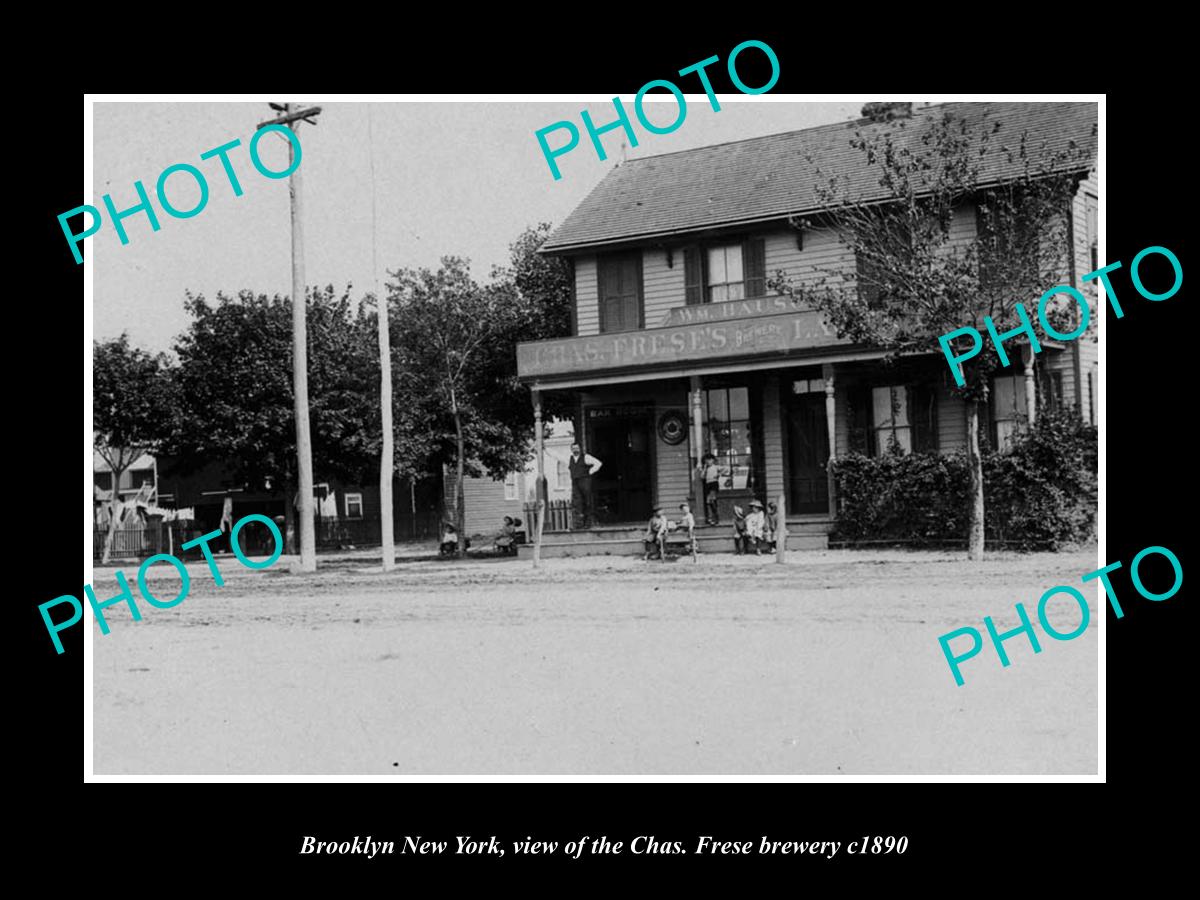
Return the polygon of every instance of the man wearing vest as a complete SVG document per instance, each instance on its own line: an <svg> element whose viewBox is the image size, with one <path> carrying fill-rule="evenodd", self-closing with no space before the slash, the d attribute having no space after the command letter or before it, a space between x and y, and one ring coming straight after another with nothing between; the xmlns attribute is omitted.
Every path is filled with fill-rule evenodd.
<svg viewBox="0 0 1200 900"><path fill-rule="evenodd" d="M603 466L599 460L589 454L584 454L578 442L571 445L571 454L568 465L572 483L572 502L578 527L587 529L592 526L592 476Z"/></svg>

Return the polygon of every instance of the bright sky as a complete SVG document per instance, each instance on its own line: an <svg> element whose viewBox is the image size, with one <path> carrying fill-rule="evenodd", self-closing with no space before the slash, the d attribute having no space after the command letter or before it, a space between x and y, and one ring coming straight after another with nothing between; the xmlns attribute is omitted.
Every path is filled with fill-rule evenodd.
<svg viewBox="0 0 1200 900"><path fill-rule="evenodd" d="M387 270L405 266L436 266L441 255L467 256L477 279L485 279L494 265L508 262L508 246L525 227L544 220L559 224L620 158L621 130L602 136L610 159L599 162L580 122L579 110L587 108L597 126L613 120L612 102L496 102L357 103L317 101L324 109L317 126L301 125L304 239L307 284L343 286L350 282L356 298L383 285ZM162 227L155 233L142 212L123 220L131 243L122 246L107 217L99 233L85 241L85 251L94 261L94 335L99 340L128 331L136 345L163 351L186 326L185 290L213 297L218 290L289 294L291 289L288 181L263 178L250 163L248 144L257 123L277 115L264 103L96 103L94 109L94 206L103 210L102 195L110 192L118 212L138 203L133 181L142 180ZM721 111L713 111L703 95L689 96L686 121L670 136L642 131L632 113L632 98L625 98L640 144L627 150L630 159L857 118L862 103L794 103L770 97L720 96ZM190 219L168 217L153 194L159 173L174 163L192 163L205 174L211 191L206 208ZM533 132L559 120L572 120L582 132L579 147L558 159L563 179L554 181ZM228 154L245 194L236 198L216 158L201 162L199 154L236 138L243 143ZM197 204L199 189L187 174L173 174L167 183L167 199L183 211ZM287 167L286 139L268 134L259 146L266 166L277 171ZM667 124L676 112L670 97L650 120ZM372 195L378 224L372 238ZM550 137L553 147L564 137L558 132Z"/></svg>

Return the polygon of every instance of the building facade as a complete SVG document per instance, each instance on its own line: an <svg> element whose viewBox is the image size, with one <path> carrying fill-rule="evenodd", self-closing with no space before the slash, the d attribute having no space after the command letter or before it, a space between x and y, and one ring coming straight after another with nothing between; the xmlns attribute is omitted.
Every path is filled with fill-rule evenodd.
<svg viewBox="0 0 1200 900"><path fill-rule="evenodd" d="M837 335L821 314L771 290L768 282L779 273L802 285L856 270L855 256L822 221L814 187L817 169L862 181L870 177L849 140L855 128L890 127L861 121L798 131L631 161L615 167L546 242L541 251L571 259L575 278L573 334L564 338L518 345L518 375L531 388L536 411L547 392L566 393L574 407L580 444L605 464L593 484L596 519L604 526L646 521L653 506L698 501L697 460L711 452L721 464L720 505L722 522L733 505L784 497L789 520L830 521L836 509L828 460L851 451L879 454L896 445L908 452L948 452L966 446L965 404L952 394L953 379L939 348L892 363L881 348L855 344ZM1040 355L1010 348L1015 364L997 375L981 431L998 447L1041 410L1067 406L1094 423L1097 382L1094 336L1067 343L1043 341ZM1095 104L993 104L934 105L914 112L905 124L911 141L939 115L992 116L1014 135L1095 147ZM1058 249L1060 284L1074 284L1095 302L1095 283L1082 284L1080 276L1096 268L1096 182L1090 161L1077 170L1066 245ZM954 210L952 241L969 243L975 236L976 201L970 199Z"/></svg>

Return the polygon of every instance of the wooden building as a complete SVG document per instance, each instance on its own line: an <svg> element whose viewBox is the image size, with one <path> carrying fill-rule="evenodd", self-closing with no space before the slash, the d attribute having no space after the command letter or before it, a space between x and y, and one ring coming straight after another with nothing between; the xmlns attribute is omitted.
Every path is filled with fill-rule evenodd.
<svg viewBox="0 0 1200 900"><path fill-rule="evenodd" d="M518 375L532 390L536 412L546 392L568 393L578 412L580 442L605 464L595 479L595 509L601 526L646 522L654 505L697 504L694 470L699 454L715 452L722 466L722 522L733 504L786 496L789 520L825 532L836 508L826 461L853 450L880 454L894 442L907 451L947 452L965 446L965 404L951 395L952 377L938 346L901 364L884 365L885 351L839 338L820 314L772 293L767 282L777 271L811 283L824 271L853 272L857 261L829 227L795 228L796 216L821 222L814 186L818 166L826 179L836 172L869 188L873 177L849 142L855 128L895 127L860 120L629 161L614 168L548 239L541 251L571 259L575 277L573 332L569 337L518 345ZM1048 406L1066 405L1095 422L1096 348L1091 334L1070 343L1043 342L1043 352L1002 370L994 382L984 430L994 447ZM1096 105L1080 103L995 103L933 105L912 112L904 131L912 141L941 114L998 120L1013 139L1023 133L1054 146L1095 146ZM1096 183L1090 162L1079 169L1059 284L1074 284L1095 302L1095 285L1080 282L1096 265ZM967 202L954 212L954 239L970 242L975 232L975 203ZM997 155L983 176L1005 180Z"/></svg>

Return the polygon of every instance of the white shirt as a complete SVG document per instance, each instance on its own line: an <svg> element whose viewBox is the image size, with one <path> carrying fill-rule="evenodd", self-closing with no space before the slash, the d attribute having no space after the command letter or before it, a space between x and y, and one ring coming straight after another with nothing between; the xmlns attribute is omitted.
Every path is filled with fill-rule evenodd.
<svg viewBox="0 0 1200 900"><path fill-rule="evenodd" d="M585 453L582 458L585 464L589 466L589 475L593 475L601 468L602 464L598 459L589 454ZM579 458L573 455L572 454L571 459L575 460Z"/></svg>

